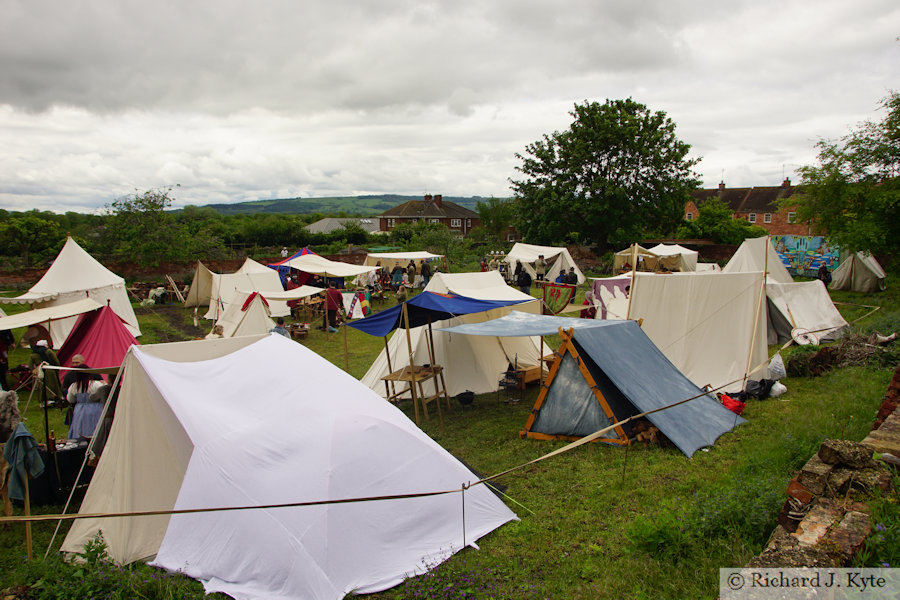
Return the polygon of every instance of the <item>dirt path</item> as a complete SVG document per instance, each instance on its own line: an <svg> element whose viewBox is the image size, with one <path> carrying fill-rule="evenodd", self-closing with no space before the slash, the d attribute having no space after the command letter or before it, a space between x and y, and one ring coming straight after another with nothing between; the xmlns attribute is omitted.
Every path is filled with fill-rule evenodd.
<svg viewBox="0 0 900 600"><path fill-rule="evenodd" d="M149 307L135 307L135 313L137 316L148 315L156 315L165 320L168 325L183 335L182 340L189 340L204 336L207 332L203 327L195 327L185 321L183 308L174 304L168 305L157 305Z"/></svg>

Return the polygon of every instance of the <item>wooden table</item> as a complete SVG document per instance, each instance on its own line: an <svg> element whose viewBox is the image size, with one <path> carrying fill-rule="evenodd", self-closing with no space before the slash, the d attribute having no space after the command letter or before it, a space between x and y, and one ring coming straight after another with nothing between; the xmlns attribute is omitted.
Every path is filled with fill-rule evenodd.
<svg viewBox="0 0 900 600"><path fill-rule="evenodd" d="M382 377L385 384L388 401L400 400L407 394L416 399L421 403L426 420L429 419L427 406L429 402L440 399L442 394L445 399L449 409L450 404L443 379L442 366L438 365L421 366L415 365L406 367ZM433 381L434 393L426 397L424 390L424 384L428 381ZM391 391L391 382L405 382L407 387L398 391ZM418 395L413 395L413 385L417 385ZM418 421L418 403L415 407L417 423Z"/></svg>

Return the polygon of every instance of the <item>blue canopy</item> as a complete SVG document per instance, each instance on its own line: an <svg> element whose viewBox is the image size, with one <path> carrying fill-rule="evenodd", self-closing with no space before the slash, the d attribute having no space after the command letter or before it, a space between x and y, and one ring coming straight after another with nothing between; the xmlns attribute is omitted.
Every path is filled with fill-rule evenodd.
<svg viewBox="0 0 900 600"><path fill-rule="evenodd" d="M417 327L462 315L482 312L521 303L528 300L483 300L462 296L424 291L423 292L401 304L374 314L368 317L346 324L368 334L378 336L385 336L398 327L405 327L402 311L403 304L407 306L411 328Z"/></svg>

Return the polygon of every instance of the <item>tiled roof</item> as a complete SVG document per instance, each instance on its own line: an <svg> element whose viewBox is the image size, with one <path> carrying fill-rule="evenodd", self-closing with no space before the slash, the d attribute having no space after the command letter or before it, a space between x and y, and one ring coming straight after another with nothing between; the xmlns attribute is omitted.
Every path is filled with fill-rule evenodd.
<svg viewBox="0 0 900 600"><path fill-rule="evenodd" d="M770 187L720 188L697 190L691 194L697 206L704 200L711 197L719 197L726 203L733 212L751 213L778 212L778 200L792 196L796 189L788 184L786 185Z"/></svg>
<svg viewBox="0 0 900 600"><path fill-rule="evenodd" d="M364 230L369 233L379 231L380 225L377 217L372 217L368 218L325 218L310 224L304 228L311 233L329 233L343 227L345 223L353 223L358 225Z"/></svg>
<svg viewBox="0 0 900 600"><path fill-rule="evenodd" d="M478 218L478 213L452 202L446 201L442 201L440 207L432 200L412 200L387 210L380 217L403 218L464 218L471 219Z"/></svg>

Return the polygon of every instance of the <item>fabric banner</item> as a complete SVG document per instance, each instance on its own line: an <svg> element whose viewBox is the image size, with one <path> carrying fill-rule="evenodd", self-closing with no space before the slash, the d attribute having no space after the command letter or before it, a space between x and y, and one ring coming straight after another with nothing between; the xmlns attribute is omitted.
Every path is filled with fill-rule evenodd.
<svg viewBox="0 0 900 600"><path fill-rule="evenodd" d="M555 315L561 312L569 303L575 292L575 286L566 284L545 283L543 287L543 314L551 314Z"/></svg>
<svg viewBox="0 0 900 600"><path fill-rule="evenodd" d="M370 305L365 293L357 292L353 293L342 293L344 309L348 319L359 319L368 315Z"/></svg>

